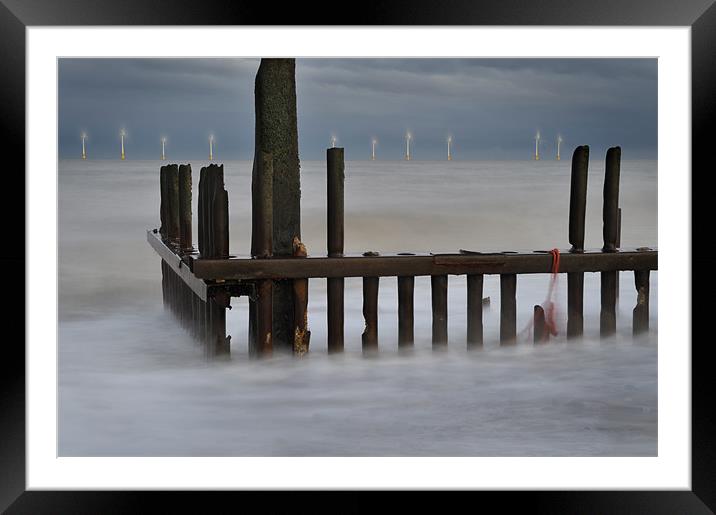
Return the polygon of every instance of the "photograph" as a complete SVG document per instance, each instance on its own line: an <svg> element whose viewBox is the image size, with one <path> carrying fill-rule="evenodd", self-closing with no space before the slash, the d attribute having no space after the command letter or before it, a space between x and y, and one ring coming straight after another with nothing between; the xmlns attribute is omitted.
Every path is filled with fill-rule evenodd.
<svg viewBox="0 0 716 515"><path fill-rule="evenodd" d="M659 457L658 320L659 59L655 57L296 57L57 57L57 454L61 457Z"/></svg>

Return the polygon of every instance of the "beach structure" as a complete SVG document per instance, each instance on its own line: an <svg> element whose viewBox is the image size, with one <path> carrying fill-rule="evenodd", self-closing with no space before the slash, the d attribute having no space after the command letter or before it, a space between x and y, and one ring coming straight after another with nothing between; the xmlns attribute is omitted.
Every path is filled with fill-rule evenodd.
<svg viewBox="0 0 716 515"><path fill-rule="evenodd" d="M160 168L160 228L147 231L147 240L161 258L163 300L184 327L205 344L207 356L228 355L231 343L226 334L226 312L233 297L246 296L249 300L248 350L251 357L265 357L280 351L301 356L319 344L334 354L344 350L344 278L362 277L365 327L360 339L365 353L378 351L378 297L382 277L397 277L398 349L407 350L414 346L414 277L431 276L432 342L434 349L444 348L448 341L448 290L450 274L467 276L465 341L469 349L483 347L483 276L498 275L500 280L499 344L514 345L521 336L517 332L517 280L521 274L551 274L553 287L558 274L567 274L567 338L574 341L583 335L584 273L601 273L600 335L610 337L616 332L616 304L618 272L633 271L636 299L631 322L635 336L649 330L649 273L658 268L658 249L647 247L620 249L620 213L618 202L621 148L608 149L603 196L603 248L584 248L589 147L577 146L572 154L568 238L571 248L518 251L506 250L460 249L450 253L410 252L387 254L371 250L356 254L344 253L344 219L345 173L344 148L326 149L326 199L327 225L325 253L309 252L301 242L300 209L300 187L295 96L295 62L291 59L262 59L256 79L256 133L251 193L252 230L250 255L234 255L229 250L228 195L224 184L224 165L211 164L200 170L198 194L198 246L191 241L191 166L171 164ZM327 280L326 299L327 341L311 341L308 316L308 280ZM532 342L543 343L554 333L552 304L547 302L532 309ZM238 192L238 202L245 202L250 192Z"/></svg>

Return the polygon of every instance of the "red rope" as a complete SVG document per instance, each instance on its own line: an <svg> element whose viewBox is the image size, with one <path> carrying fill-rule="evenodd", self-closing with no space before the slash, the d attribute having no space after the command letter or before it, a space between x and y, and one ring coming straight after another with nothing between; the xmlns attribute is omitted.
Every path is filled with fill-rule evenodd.
<svg viewBox="0 0 716 515"><path fill-rule="evenodd" d="M549 252L553 256L551 278L547 298L542 306L545 312L545 321L546 329L545 338L549 335L556 336L558 333L556 322L555 304L552 299L553 298L554 288L558 277L560 260L560 254L559 250L555 248Z"/></svg>
<svg viewBox="0 0 716 515"><path fill-rule="evenodd" d="M550 335L555 336L559 334L557 324L556 304L553 299L556 283L558 278L560 261L560 251L556 248L549 251L552 256L551 277L548 291L546 299L541 305L545 313L545 332L543 338L545 341ZM534 321L531 317L526 327L520 332L520 336L524 335L528 335L533 328Z"/></svg>

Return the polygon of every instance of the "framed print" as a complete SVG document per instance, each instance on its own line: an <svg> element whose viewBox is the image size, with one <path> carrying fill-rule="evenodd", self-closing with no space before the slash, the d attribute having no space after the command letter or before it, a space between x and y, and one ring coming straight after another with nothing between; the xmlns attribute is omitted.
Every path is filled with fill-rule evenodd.
<svg viewBox="0 0 716 515"><path fill-rule="evenodd" d="M649 6L645 3L507 4L432 6L379 3L336 23L316 7L273 12L254 5L178 2L169 9L133 3L6 2L0 8L7 79L2 90L9 199L25 199L26 207L7 208L7 250L3 259L10 291L25 291L25 348L8 344L3 377L2 505L10 513L103 510L105 506L148 502L168 490L220 490L224 499L246 490L461 490L494 497L507 506L525 503L537 511L707 513L714 509L713 415L707 349L694 334L708 303L691 296L691 275L710 287L709 244L692 255L691 233L702 243L709 218L690 207L706 166L706 129L714 110L713 80L715 7L707 1ZM208 502L209 492L197 492L197 508ZM343 493L358 506L369 500Z"/></svg>

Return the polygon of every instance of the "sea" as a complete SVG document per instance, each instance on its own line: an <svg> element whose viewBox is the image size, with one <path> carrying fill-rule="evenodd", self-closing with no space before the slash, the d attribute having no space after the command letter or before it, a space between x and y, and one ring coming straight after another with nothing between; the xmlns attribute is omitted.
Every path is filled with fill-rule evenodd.
<svg viewBox="0 0 716 515"><path fill-rule="evenodd" d="M58 342L59 383L58 446L60 456L657 456L658 272L651 272L650 333L636 339L631 336L631 313L636 301L633 272L620 272L617 335L599 339L599 274L585 273L584 339L566 341L566 277L559 276L555 292L558 333L547 345L533 346L528 328L534 305L545 301L551 277L547 274L517 276L518 345L499 346L499 276L485 276L484 349L466 350L466 276L448 277L448 351L431 351L430 277L415 279L415 352L406 356L397 352L397 279L381 278L379 294L379 355L363 357L362 279L345 280L345 353L331 356L326 353L326 279L310 279L309 298L310 352L301 359L278 356L264 361L249 360L247 348L247 298L234 298L227 316L227 334L231 335L231 359L207 362L202 349L162 305L160 259L148 245L145 231L159 227L159 167L166 162L149 160L60 160L58 170L59 261ZM436 252L568 249L570 161L453 161L347 161L345 176L345 252ZM657 161L625 160L621 166L622 247L657 246ZM302 162L302 238L310 254L326 253L326 164L320 160ZM224 170L230 210L230 253L249 254L251 161L225 161ZM586 224L586 248L602 247L602 196L604 161L590 161ZM190 160L194 174L194 214L196 210L198 172L207 160Z"/></svg>

